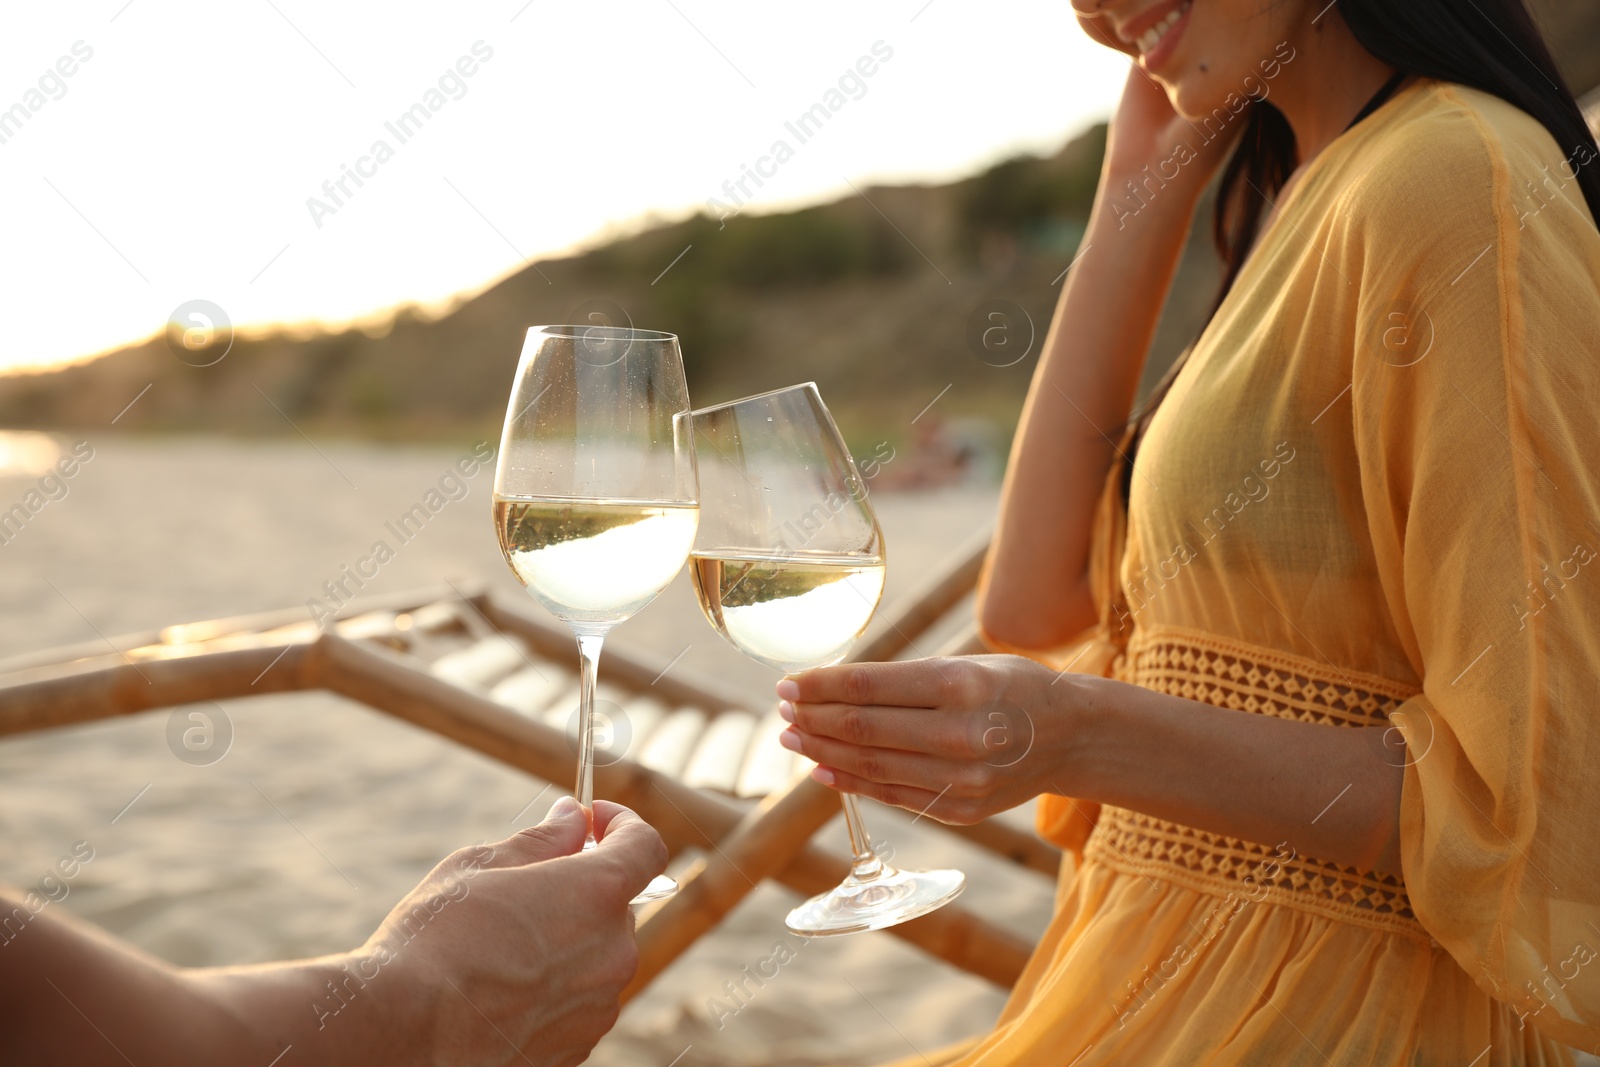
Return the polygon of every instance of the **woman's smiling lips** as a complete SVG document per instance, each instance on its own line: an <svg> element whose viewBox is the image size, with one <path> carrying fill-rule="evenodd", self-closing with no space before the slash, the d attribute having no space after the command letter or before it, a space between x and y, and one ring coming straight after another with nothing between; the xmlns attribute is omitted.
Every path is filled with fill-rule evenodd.
<svg viewBox="0 0 1600 1067"><path fill-rule="evenodd" d="M1148 71L1154 72L1164 65L1173 52L1186 25L1193 0L1166 0L1153 6L1123 25L1114 27L1117 37L1138 49L1141 65Z"/></svg>

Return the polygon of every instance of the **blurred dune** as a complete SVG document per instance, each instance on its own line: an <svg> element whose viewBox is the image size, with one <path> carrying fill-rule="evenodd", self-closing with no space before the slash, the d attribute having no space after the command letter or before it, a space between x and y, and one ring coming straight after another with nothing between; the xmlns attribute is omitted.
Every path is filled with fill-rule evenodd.
<svg viewBox="0 0 1600 1067"><path fill-rule="evenodd" d="M1106 130L1099 125L1047 158L1018 157L955 184L868 188L837 202L782 214L701 215L618 239L577 255L532 263L434 318L404 307L380 324L318 333L287 327L256 336L241 331L226 354L202 350L180 361L161 334L85 364L0 378L0 425L22 428L102 428L148 385L150 390L116 423L119 431L293 434L286 417L308 432L344 437L430 439L496 436L524 331L531 324L582 321L630 323L680 334L696 402L708 403L805 379L816 379L849 432L899 432L948 385L940 415L980 415L1008 427L1018 407L1059 291L1058 280L1077 249L1096 186ZM1214 281L1209 249L1195 241L1159 348L1171 354L1187 339ZM968 337L987 303L997 299L1022 308L1007 328L1034 335L1030 357L1007 367Z"/></svg>

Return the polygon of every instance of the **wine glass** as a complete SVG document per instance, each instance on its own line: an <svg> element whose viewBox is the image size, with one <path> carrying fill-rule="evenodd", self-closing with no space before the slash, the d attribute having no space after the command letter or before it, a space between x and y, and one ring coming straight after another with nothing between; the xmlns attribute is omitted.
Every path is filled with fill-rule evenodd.
<svg viewBox="0 0 1600 1067"><path fill-rule="evenodd" d="M813 382L692 412L699 457L702 518L690 561L697 597L709 622L729 643L749 657L788 674L841 661L868 624L881 598L887 568L883 537L856 466ZM854 864L843 884L792 909L785 923L792 932L810 935L840 934L889 927L940 907L960 894L965 876L955 870L901 871L876 856L854 795L841 794Z"/></svg>
<svg viewBox="0 0 1600 1067"><path fill-rule="evenodd" d="M606 326L538 326L528 330L508 406L494 482L493 516L500 547L513 573L535 599L570 626L577 640L581 669L576 796L591 824L584 850L593 847L593 714L598 661L606 633L650 603L681 569L694 540L698 519L696 470L687 390L677 336L668 333ZM635 900L635 904L672 895L678 888L672 879L659 875Z"/></svg>

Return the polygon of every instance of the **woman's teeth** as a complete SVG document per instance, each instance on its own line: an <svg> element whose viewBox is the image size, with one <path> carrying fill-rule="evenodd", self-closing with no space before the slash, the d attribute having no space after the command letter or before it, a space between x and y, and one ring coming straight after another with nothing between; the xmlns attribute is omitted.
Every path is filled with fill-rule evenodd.
<svg viewBox="0 0 1600 1067"><path fill-rule="evenodd" d="M1166 34L1181 18L1190 7L1190 3L1185 3L1176 8L1163 20L1145 31L1137 40L1137 46L1142 54L1149 54Z"/></svg>

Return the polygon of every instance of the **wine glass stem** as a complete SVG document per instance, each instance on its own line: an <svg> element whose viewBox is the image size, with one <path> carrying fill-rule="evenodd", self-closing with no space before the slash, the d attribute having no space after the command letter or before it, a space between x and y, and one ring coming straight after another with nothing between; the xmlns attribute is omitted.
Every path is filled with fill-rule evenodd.
<svg viewBox="0 0 1600 1067"><path fill-rule="evenodd" d="M598 665L605 634L601 633L576 633L581 669L578 738L579 744L577 777L574 794L584 811L589 824L585 848L595 846L592 815L594 754L593 719Z"/></svg>
<svg viewBox="0 0 1600 1067"><path fill-rule="evenodd" d="M842 801L850 843L854 859L852 873L856 878L864 880L875 877L883 871L883 864L873 850L873 844L864 822L857 798L850 794L842 794Z"/></svg>

